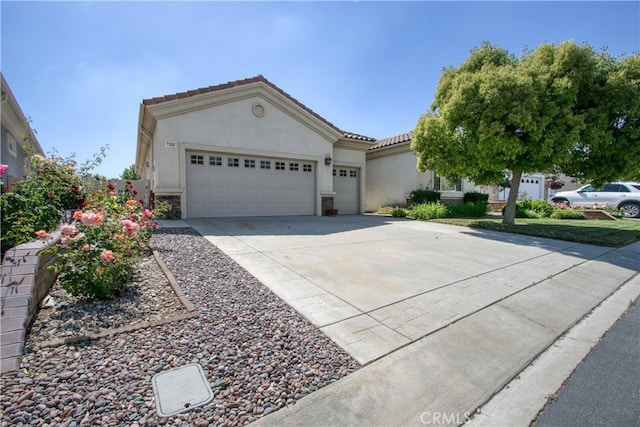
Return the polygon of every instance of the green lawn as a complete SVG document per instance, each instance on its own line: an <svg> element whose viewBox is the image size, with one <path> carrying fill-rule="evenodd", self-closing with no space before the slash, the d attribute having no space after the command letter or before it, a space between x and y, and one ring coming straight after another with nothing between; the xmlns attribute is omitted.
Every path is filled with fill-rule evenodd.
<svg viewBox="0 0 640 427"><path fill-rule="evenodd" d="M516 219L516 225L502 225L502 218L483 218L455 219L445 218L431 221L497 231L570 241L601 246L619 247L640 240L640 221L628 219L614 221L604 220L569 220L547 219Z"/></svg>

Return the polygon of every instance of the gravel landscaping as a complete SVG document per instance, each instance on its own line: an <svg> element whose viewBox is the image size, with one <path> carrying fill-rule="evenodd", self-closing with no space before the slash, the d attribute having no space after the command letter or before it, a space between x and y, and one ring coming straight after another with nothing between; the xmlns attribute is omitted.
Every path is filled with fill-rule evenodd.
<svg viewBox="0 0 640 427"><path fill-rule="evenodd" d="M192 229L181 229L160 229L152 238L151 247L158 252L187 298L201 314L197 317L139 329L89 341L52 347L41 346L46 341L64 336L76 336L126 324L165 318L184 310L164 284L157 290L148 275L140 275L135 286L114 309L100 304L81 306L54 290L53 300L78 310L73 317L42 314L32 330L19 372L2 375L2 425L204 425L244 425L296 401L302 397L358 369L358 363L236 263ZM156 373L189 364L200 363L215 395L213 401L202 407L168 418L159 417L156 412L151 380ZM141 271L157 274L157 265L141 266Z"/></svg>

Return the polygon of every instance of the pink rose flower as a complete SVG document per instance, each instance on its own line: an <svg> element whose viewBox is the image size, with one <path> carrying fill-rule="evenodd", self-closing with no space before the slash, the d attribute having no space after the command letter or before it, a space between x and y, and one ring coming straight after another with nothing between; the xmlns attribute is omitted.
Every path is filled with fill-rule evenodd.
<svg viewBox="0 0 640 427"><path fill-rule="evenodd" d="M38 238L43 240L49 237L49 234L44 230L39 230L34 234L36 234Z"/></svg>
<svg viewBox="0 0 640 427"><path fill-rule="evenodd" d="M103 250L100 255L100 258L108 262L112 261L114 259L114 255L112 251L110 250Z"/></svg>
<svg viewBox="0 0 640 427"><path fill-rule="evenodd" d="M76 233L77 232L77 228L73 225L67 225L69 224L62 226L61 231L61 235L64 236L70 236Z"/></svg>
<svg viewBox="0 0 640 427"><path fill-rule="evenodd" d="M125 219L121 221L122 229L122 231L128 236L133 238L134 237L138 234L140 226L135 222L129 219Z"/></svg>
<svg viewBox="0 0 640 427"><path fill-rule="evenodd" d="M81 219L82 223L88 226L92 226L99 225L103 220L103 214L100 212L98 212L89 211L82 214Z"/></svg>

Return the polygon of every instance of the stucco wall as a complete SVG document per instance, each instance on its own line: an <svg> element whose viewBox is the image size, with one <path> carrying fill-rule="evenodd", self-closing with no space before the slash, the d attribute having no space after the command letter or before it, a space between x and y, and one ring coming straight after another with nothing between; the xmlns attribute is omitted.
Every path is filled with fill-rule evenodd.
<svg viewBox="0 0 640 427"><path fill-rule="evenodd" d="M1 124L1 138L0 163L8 165L8 170L2 177L3 183L6 185L21 178L24 174L24 169L25 159L32 154L44 154L42 149L33 130L30 127L29 122L23 113L5 79L0 73L3 97L2 104L0 108ZM14 149L12 154L8 148L10 134L14 144Z"/></svg>
<svg viewBox="0 0 640 427"><path fill-rule="evenodd" d="M369 152L367 158L365 212L373 212L383 206L404 205L406 199L414 189L434 189L435 185L433 171L419 172L416 167L417 161L415 152L411 151L408 143L384 150ZM473 183L463 179L461 191L441 191L441 200L450 203L457 203L461 201L465 193L477 190Z"/></svg>
<svg viewBox="0 0 640 427"><path fill-rule="evenodd" d="M22 146L21 135L16 135L11 132L3 125L1 127L1 145L2 149L0 153L0 163L4 164L8 166L6 173L2 175L2 180L5 185L9 185L23 176L23 167L25 163L25 154L21 146ZM8 148L10 138L13 138L14 144L16 149L12 154Z"/></svg>
<svg viewBox="0 0 640 427"><path fill-rule="evenodd" d="M403 205L406 197L414 190L420 188L433 188L433 174L429 171L422 173L417 170L415 153L410 150L392 155L370 158L367 163L365 202L365 212L373 212L383 206Z"/></svg>
<svg viewBox="0 0 640 427"><path fill-rule="evenodd" d="M179 157L187 150L207 150L240 154L310 160L318 162L318 191L332 191L331 169L323 167L325 155L332 152L332 143L302 123L259 96L255 96L234 102L158 120L154 135L155 146L153 163L155 167L154 179L156 191L184 189L185 185L184 160ZM257 117L252 111L252 106L259 102L264 108L264 117ZM177 142L176 148L167 148L165 142Z"/></svg>
<svg viewBox="0 0 640 427"><path fill-rule="evenodd" d="M333 150L333 161L335 165L349 166L352 167L364 167L366 160L366 153L363 151L359 151L336 147Z"/></svg>

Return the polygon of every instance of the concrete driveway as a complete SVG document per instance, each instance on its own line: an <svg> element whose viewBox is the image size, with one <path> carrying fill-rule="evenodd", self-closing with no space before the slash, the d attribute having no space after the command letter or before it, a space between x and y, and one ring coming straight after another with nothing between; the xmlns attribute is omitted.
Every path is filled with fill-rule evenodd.
<svg viewBox="0 0 640 427"><path fill-rule="evenodd" d="M349 376L301 399L296 405L273 413L255 423L262 425L455 425L467 421L474 411L508 383L519 380L524 368L554 344L559 338L612 294L618 295L613 312L621 313L629 302L640 294L640 243L617 249L477 230L462 227L377 216L340 216L336 217L272 217L195 219L185 221L265 284L365 366ZM527 424L547 400L542 393L553 394L579 361L578 354L586 353L617 317L610 317L580 336L568 350L557 350L572 355L562 364L547 363L552 372L531 386L512 386L511 390L534 390L514 402L517 408L510 412L501 401L497 404L501 418L485 417L485 423ZM504 417L516 413L520 418Z"/></svg>
<svg viewBox="0 0 640 427"><path fill-rule="evenodd" d="M305 217L222 218L189 220L188 223L235 260L344 348L361 363L367 363L545 279L593 258L604 255L613 249L560 241L494 233L440 224L376 216Z"/></svg>

